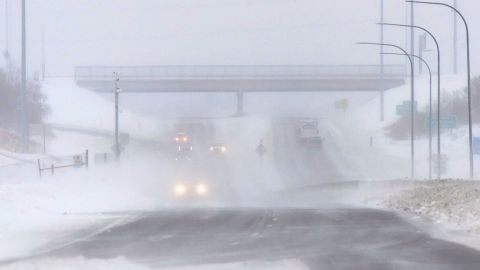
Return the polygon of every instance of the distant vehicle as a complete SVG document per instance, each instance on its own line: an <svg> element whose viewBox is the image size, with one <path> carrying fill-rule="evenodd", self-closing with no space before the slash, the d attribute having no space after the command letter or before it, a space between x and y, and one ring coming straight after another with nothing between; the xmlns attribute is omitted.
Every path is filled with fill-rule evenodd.
<svg viewBox="0 0 480 270"><path fill-rule="evenodd" d="M299 140L303 143L320 143L322 142L322 138L319 131L318 125L318 121L316 120L301 120L299 124L299 129L298 136Z"/></svg>
<svg viewBox="0 0 480 270"><path fill-rule="evenodd" d="M178 143L185 143L189 141L189 137L184 133L180 132L175 135L175 142Z"/></svg>
<svg viewBox="0 0 480 270"><path fill-rule="evenodd" d="M216 153L218 154L225 153L227 151L227 147L223 144L219 143L215 144L214 144L209 147L209 151L212 153Z"/></svg>
<svg viewBox="0 0 480 270"><path fill-rule="evenodd" d="M188 143L184 143L177 145L175 156L175 160L179 161L180 160L191 160L193 155L193 146L192 144L187 142Z"/></svg>
<svg viewBox="0 0 480 270"><path fill-rule="evenodd" d="M198 182L182 182L176 183L174 187L173 188L173 192L176 198L181 199L185 199L187 198L192 199L196 199L208 197L209 189L208 185L201 181L196 181Z"/></svg>

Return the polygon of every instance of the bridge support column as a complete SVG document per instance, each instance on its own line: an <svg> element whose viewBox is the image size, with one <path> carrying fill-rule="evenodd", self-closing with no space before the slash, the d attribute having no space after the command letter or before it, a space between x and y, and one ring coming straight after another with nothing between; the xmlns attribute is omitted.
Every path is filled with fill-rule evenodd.
<svg viewBox="0 0 480 270"><path fill-rule="evenodd" d="M244 92L242 91L237 91L237 109L236 116L241 116L245 115L244 110Z"/></svg>

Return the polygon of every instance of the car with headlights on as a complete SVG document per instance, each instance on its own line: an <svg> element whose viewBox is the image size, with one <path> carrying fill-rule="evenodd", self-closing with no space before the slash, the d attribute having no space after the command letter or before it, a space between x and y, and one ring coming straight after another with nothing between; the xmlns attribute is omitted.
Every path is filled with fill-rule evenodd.
<svg viewBox="0 0 480 270"><path fill-rule="evenodd" d="M189 141L189 137L184 133L183 132L179 132L175 135L174 139L177 144L180 144L185 143Z"/></svg>
<svg viewBox="0 0 480 270"><path fill-rule="evenodd" d="M227 147L223 144L221 143L217 143L212 145L209 147L209 152L215 154L222 154L226 152L227 151Z"/></svg>
<svg viewBox="0 0 480 270"><path fill-rule="evenodd" d="M206 183L201 181L189 182L184 182L180 181L175 184L172 191L176 199L198 199L205 198L208 196L209 192L209 187Z"/></svg>

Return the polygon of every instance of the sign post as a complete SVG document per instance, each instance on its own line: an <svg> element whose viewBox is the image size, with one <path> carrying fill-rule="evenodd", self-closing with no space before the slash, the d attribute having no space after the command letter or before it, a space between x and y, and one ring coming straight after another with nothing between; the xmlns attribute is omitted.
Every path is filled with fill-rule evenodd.
<svg viewBox="0 0 480 270"><path fill-rule="evenodd" d="M438 173L443 174L447 173L447 165L448 157L445 155L443 154L439 156L435 154L432 160L432 165L435 173Z"/></svg>

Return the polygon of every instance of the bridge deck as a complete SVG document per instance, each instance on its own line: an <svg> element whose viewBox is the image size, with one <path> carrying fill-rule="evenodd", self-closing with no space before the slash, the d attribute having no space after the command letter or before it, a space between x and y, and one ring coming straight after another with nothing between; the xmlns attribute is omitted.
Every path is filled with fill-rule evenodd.
<svg viewBox="0 0 480 270"><path fill-rule="evenodd" d="M380 76L380 65L339 65L335 66L317 65L301 66L286 65L282 66L135 66L131 67L119 66L89 66L75 67L75 79L79 85L96 91L105 92L112 91L114 84L114 73L119 75L121 88L126 92L233 92L242 91L246 92L325 91L377 91L382 83ZM386 90L404 84L405 70L404 65L385 65L384 70L383 84Z"/></svg>
<svg viewBox="0 0 480 270"><path fill-rule="evenodd" d="M290 77L294 78L315 77L358 77L371 76L378 77L380 73L380 66L376 65L314 65L252 66L229 66L225 65L215 66L198 65L200 66L134 66L130 67L126 66L81 66L75 68L75 77L77 80L88 79L112 79L114 71L123 79L143 79L190 78L215 78L219 79L226 78L277 78L275 77L284 78ZM402 65L384 65L384 75L387 77L405 77L405 67Z"/></svg>

